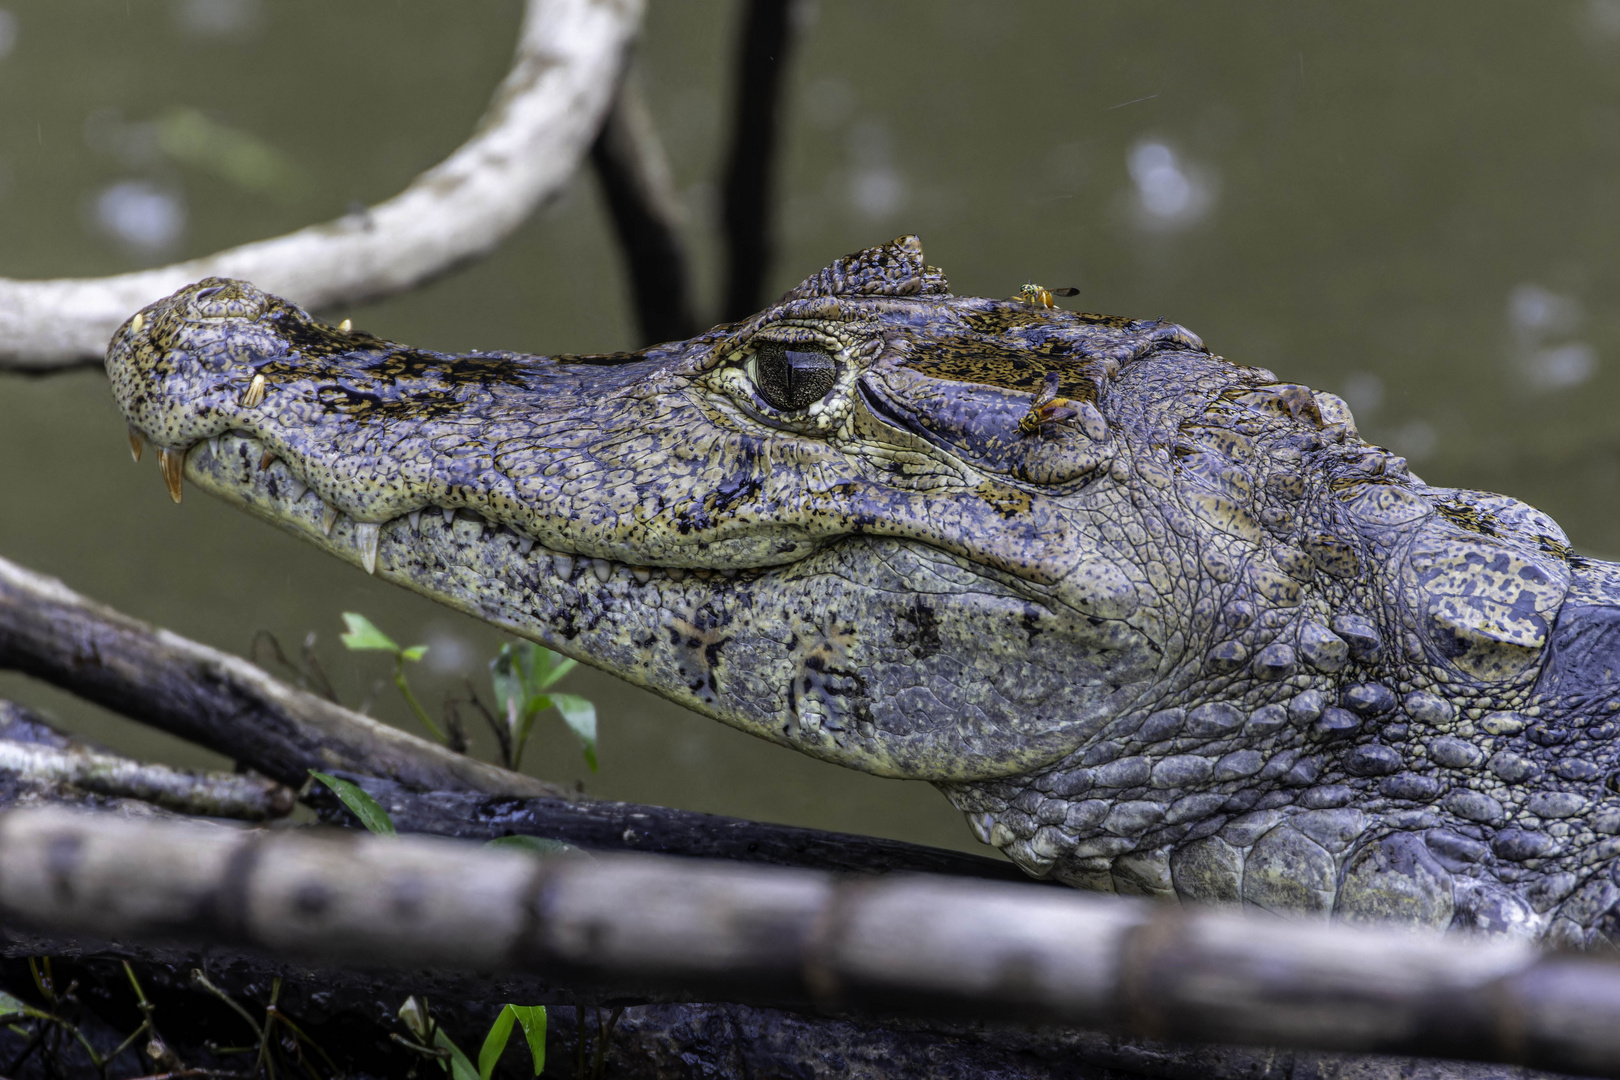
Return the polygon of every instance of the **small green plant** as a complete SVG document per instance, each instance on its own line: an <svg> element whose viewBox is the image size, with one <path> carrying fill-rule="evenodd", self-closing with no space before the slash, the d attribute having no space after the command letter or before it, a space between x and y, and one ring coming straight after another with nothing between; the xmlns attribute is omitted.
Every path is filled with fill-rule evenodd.
<svg viewBox="0 0 1620 1080"><path fill-rule="evenodd" d="M545 1064L546 1011L543 1006L516 1006L509 1003L502 1008L485 1037L476 1068L433 1018L427 1001L412 995L401 1007L398 1014L413 1038L409 1039L393 1034L393 1040L434 1060L455 1080L489 1080L509 1040L514 1024L521 1025L530 1050L535 1076L541 1075Z"/></svg>
<svg viewBox="0 0 1620 1080"><path fill-rule="evenodd" d="M310 775L331 790L369 832L377 835L396 836L396 829L387 810L368 793L352 782L312 769Z"/></svg>
<svg viewBox="0 0 1620 1080"><path fill-rule="evenodd" d="M595 706L588 700L576 695L553 692L549 689L574 668L576 663L531 642L524 641L504 645L490 667L496 700L505 717L507 738L503 742L507 768L520 768L523 751L537 717L548 709L556 709L580 741L586 763L593 773L598 769L596 750L597 739Z"/></svg>
<svg viewBox="0 0 1620 1080"><path fill-rule="evenodd" d="M530 1051L535 1076L539 1076L545 1067L547 1016L545 1006L519 1006L507 1004L498 1015L487 1034L479 1056L479 1073L481 1080L489 1080L508 1042L514 1022L521 1026Z"/></svg>
<svg viewBox="0 0 1620 1080"><path fill-rule="evenodd" d="M414 714L433 736L442 743L449 741L443 731L429 716L408 684L405 674L406 662L419 662L428 651L428 645L419 645L403 648L382 632L366 616L346 611L342 616L349 629L340 638L345 647L352 651L381 651L389 653L395 658L394 682Z"/></svg>

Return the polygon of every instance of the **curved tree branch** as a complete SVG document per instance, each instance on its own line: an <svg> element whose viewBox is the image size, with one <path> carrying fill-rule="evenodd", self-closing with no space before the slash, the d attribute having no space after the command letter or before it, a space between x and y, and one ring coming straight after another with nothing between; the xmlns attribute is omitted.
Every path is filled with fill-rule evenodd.
<svg viewBox="0 0 1620 1080"><path fill-rule="evenodd" d="M365 211L283 235L161 268L103 278L26 281L0 278L0 366L37 370L74 365L102 356L112 332L137 309L189 283L211 275L249 279L265 289L314 309L402 292L494 247L542 202L563 190L589 149L616 90L626 48L638 28L643 0L529 0L514 61L472 137L442 162L417 177L402 193Z"/></svg>
<svg viewBox="0 0 1620 1080"><path fill-rule="evenodd" d="M553 785L470 758L279 682L251 663L126 616L75 594L60 582L0 559L0 667L22 671L114 710L224 754L296 789L304 783L310 767L383 775L422 788L524 796L560 795Z"/></svg>

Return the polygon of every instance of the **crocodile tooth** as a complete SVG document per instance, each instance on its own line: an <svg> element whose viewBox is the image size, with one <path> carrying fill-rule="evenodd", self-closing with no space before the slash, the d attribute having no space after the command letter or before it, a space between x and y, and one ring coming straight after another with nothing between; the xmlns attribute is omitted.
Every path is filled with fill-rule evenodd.
<svg viewBox="0 0 1620 1080"><path fill-rule="evenodd" d="M590 568L600 583L608 583L612 574L612 565L609 561L599 558L593 558L590 563Z"/></svg>
<svg viewBox="0 0 1620 1080"><path fill-rule="evenodd" d="M267 448L261 455L258 466L258 471L265 471L276 459L276 454Z"/></svg>
<svg viewBox="0 0 1620 1080"><path fill-rule="evenodd" d="M446 527L450 527L454 524L456 512L453 508L443 508L442 511L443 520Z"/></svg>
<svg viewBox="0 0 1620 1080"><path fill-rule="evenodd" d="M130 328L132 334L138 334L144 326L145 318L143 313L137 312L133 317L131 321Z"/></svg>
<svg viewBox="0 0 1620 1080"><path fill-rule="evenodd" d="M344 318L337 327L340 332L347 333L352 330L352 320L348 318Z"/></svg>
<svg viewBox="0 0 1620 1080"><path fill-rule="evenodd" d="M738 577L739 571L735 568L724 568L718 571L722 576L728 580L733 580Z"/></svg>
<svg viewBox="0 0 1620 1080"><path fill-rule="evenodd" d="M334 525L339 515L339 511L335 508L329 505L323 504L321 526L324 534L330 536Z"/></svg>
<svg viewBox="0 0 1620 1080"><path fill-rule="evenodd" d="M630 570L634 578L639 584L644 585L648 584L651 579L651 573L650 568L638 566L631 566Z"/></svg>
<svg viewBox="0 0 1620 1080"><path fill-rule="evenodd" d="M368 574L374 574L380 536L380 523L357 523L355 531L356 543L361 555L362 562Z"/></svg>
<svg viewBox="0 0 1620 1080"><path fill-rule="evenodd" d="M575 571L575 561L570 555L552 555L553 570L565 581L571 581Z"/></svg>
<svg viewBox="0 0 1620 1080"><path fill-rule="evenodd" d="M415 534L420 535L420 510L414 510L409 512L407 516L411 529Z"/></svg>
<svg viewBox="0 0 1620 1080"><path fill-rule="evenodd" d="M289 476L285 490L285 496L289 502L295 503L301 500L308 489L306 484L297 478Z"/></svg>
<svg viewBox="0 0 1620 1080"><path fill-rule="evenodd" d="M216 459L220 458L222 454L220 436L212 436L208 439L211 455Z"/></svg>
<svg viewBox="0 0 1620 1080"><path fill-rule="evenodd" d="M520 554L526 555L531 551L534 546L535 542L533 538L521 535L518 539L517 547Z"/></svg>
<svg viewBox="0 0 1620 1080"><path fill-rule="evenodd" d="M180 503L182 498L182 480L185 457L185 451L159 447L160 471L168 492L175 503Z"/></svg>
<svg viewBox="0 0 1620 1080"><path fill-rule="evenodd" d="M128 441L133 460L137 463L141 460L145 444L145 438L131 425L128 429Z"/></svg>
<svg viewBox="0 0 1620 1080"><path fill-rule="evenodd" d="M665 569L670 579L676 582L683 581L687 573L686 568L676 567L669 567Z"/></svg>
<svg viewBox="0 0 1620 1080"><path fill-rule="evenodd" d="M264 400L266 388L266 380L262 374L255 374L241 400L241 407L246 408L255 408Z"/></svg>

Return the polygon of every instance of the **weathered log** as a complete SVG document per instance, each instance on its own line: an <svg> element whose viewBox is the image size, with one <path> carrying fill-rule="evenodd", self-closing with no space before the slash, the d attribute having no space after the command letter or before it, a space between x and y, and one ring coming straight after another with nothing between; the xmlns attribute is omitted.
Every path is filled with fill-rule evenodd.
<svg viewBox="0 0 1620 1080"><path fill-rule="evenodd" d="M467 757L281 683L251 663L118 613L75 593L60 582L0 559L0 667L23 671L128 716L221 753L295 790L307 781L309 768L338 769L384 776L424 789L476 791L510 795L564 795L553 785Z"/></svg>
<svg viewBox="0 0 1620 1080"><path fill-rule="evenodd" d="M38 370L100 360L112 332L136 310L196 280L213 275L249 279L272 292L314 309L402 292L494 247L542 203L564 190L594 138L616 88L625 50L641 21L641 0L597 4L588 0L529 0L513 64L470 138L442 162L415 178L401 193L380 204L326 223L169 266L104 278L31 281L0 279L0 366Z"/></svg>
<svg viewBox="0 0 1620 1080"><path fill-rule="evenodd" d="M383 804L399 831L465 839L488 840L511 835L544 837L588 849L673 855L857 873L918 872L1036 884L1011 863L962 852L894 840L767 823L691 811L630 803L542 797L520 798L457 792L413 792L393 782L359 775L345 775ZM347 823L353 820L334 798L322 799L322 815L329 821Z"/></svg>
<svg viewBox="0 0 1620 1080"><path fill-rule="evenodd" d="M323 962L540 972L561 983L599 984L690 999L832 1007L859 1015L913 1013L1105 1028L1148 1037L1448 1056L1599 1074L1620 1070L1620 966L1585 957L1543 956L1521 941L1456 939L1380 929L1316 925L1026 887L915 876L843 879L817 872L625 856L538 860L520 853L425 838L323 837L179 823L125 821L55 809L21 809L0 816L0 917L8 922L138 941L185 937Z"/></svg>

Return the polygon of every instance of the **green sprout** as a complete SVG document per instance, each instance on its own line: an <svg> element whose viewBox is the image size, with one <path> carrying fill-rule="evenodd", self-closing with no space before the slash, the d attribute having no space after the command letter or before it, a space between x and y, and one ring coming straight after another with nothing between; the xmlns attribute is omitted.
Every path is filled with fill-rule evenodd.
<svg viewBox="0 0 1620 1080"><path fill-rule="evenodd" d="M440 743L449 742L442 730L429 716L408 684L405 675L405 663L420 661L429 649L427 645L418 645L402 648L379 630L366 616L346 611L342 616L349 630L341 636L341 642L351 651L381 651L389 653L395 658L394 681L413 713Z"/></svg>
<svg viewBox="0 0 1620 1080"><path fill-rule="evenodd" d="M515 770L520 767L523 751L537 717L548 709L556 709L580 741L586 763L593 773L598 769L596 750L597 738L595 706L588 700L576 695L550 692L550 688L575 667L576 663L531 642L505 644L490 665L496 699L505 716L510 749L508 767Z"/></svg>
<svg viewBox="0 0 1620 1080"><path fill-rule="evenodd" d="M522 1026L530 1050L535 1076L540 1075L544 1068L547 1015L544 1007L505 1005L498 1014L485 1038L476 1067L433 1019L427 1001L412 995L397 1013L415 1041L393 1036L394 1040L436 1061L455 1080L489 1080L509 1040L514 1024Z"/></svg>
<svg viewBox="0 0 1620 1080"><path fill-rule="evenodd" d="M396 836L396 828L387 810L367 792L350 781L311 769L310 775L331 790L343 804L361 823L367 830L376 835Z"/></svg>

